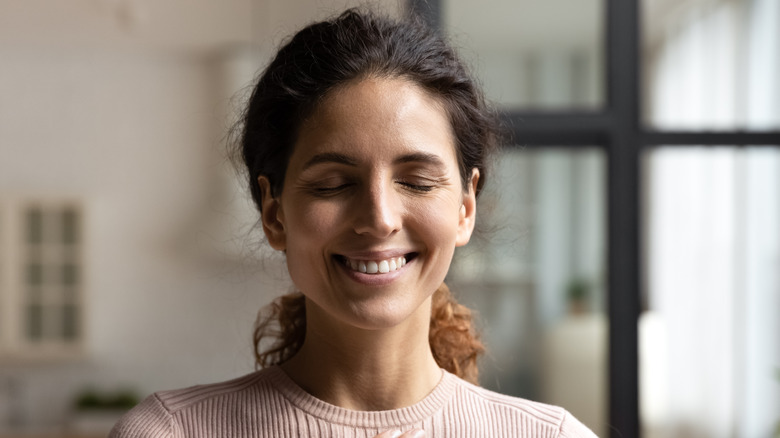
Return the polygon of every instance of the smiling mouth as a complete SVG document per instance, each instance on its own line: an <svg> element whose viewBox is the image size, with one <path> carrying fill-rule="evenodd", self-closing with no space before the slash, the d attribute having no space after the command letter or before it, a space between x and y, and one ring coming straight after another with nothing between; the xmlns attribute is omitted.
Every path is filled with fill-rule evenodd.
<svg viewBox="0 0 780 438"><path fill-rule="evenodd" d="M343 256L338 256L341 262L350 270L362 273L371 274L385 274L399 270L415 257L416 253L411 253L403 256L379 260L361 260L353 259Z"/></svg>

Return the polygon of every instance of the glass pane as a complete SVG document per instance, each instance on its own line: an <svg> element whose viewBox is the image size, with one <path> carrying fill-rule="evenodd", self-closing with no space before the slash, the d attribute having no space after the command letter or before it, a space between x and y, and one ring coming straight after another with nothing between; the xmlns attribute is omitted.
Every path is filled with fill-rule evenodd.
<svg viewBox="0 0 780 438"><path fill-rule="evenodd" d="M40 244L43 240L43 214L41 210L37 208L28 209L26 220L27 224L27 229L28 243L33 244Z"/></svg>
<svg viewBox="0 0 780 438"><path fill-rule="evenodd" d="M780 423L780 275L780 147L752 148L727 148L659 147L648 152L643 158L647 195L645 224L646 306L640 320L640 366L641 422L645 437L771 437Z"/></svg>
<svg viewBox="0 0 780 438"><path fill-rule="evenodd" d="M672 1L666 0L643 0L643 63L645 86L643 91L645 106L644 121L649 127L667 130L717 130L742 129L759 130L780 128L780 49L780 4L775 0L737 0L723 1L701 0Z"/></svg>
<svg viewBox="0 0 780 438"><path fill-rule="evenodd" d="M73 244L77 242L78 238L78 219L76 211L74 209L68 208L62 212L61 222L62 226L62 242L66 244Z"/></svg>
<svg viewBox="0 0 780 438"><path fill-rule="evenodd" d="M41 263L36 262L28 263L27 272L27 281L28 285L35 286L40 286L43 282L43 267Z"/></svg>
<svg viewBox="0 0 780 438"><path fill-rule="evenodd" d="M75 340L78 336L78 309L75 305L67 304L62 307L62 333L63 339L70 341Z"/></svg>
<svg viewBox="0 0 780 438"><path fill-rule="evenodd" d="M76 265L69 263L62 265L62 284L69 286L75 285L78 281L78 269Z"/></svg>
<svg viewBox="0 0 780 438"><path fill-rule="evenodd" d="M28 305L27 312L27 319L26 323L27 329L26 331L28 340L36 341L42 339L43 335L43 306L36 304Z"/></svg>
<svg viewBox="0 0 780 438"><path fill-rule="evenodd" d="M480 77L488 98L504 108L540 110L600 109L604 104L604 61L603 56L604 0L489 0L476 2L471 0L444 0L442 4L444 30L461 48L460 52Z"/></svg>
<svg viewBox="0 0 780 438"><path fill-rule="evenodd" d="M462 303L475 310L489 351L481 365L480 383L486 387L504 393L564 406L602 437L607 435L607 320L605 312L605 157L601 150L531 149L515 149L505 150L497 161L480 200L478 230L468 245L458 250L447 281Z"/></svg>

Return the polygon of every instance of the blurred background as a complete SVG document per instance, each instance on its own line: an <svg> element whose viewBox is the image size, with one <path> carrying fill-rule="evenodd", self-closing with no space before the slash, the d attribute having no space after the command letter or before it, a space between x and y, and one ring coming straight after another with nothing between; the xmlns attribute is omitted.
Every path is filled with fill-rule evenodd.
<svg viewBox="0 0 780 438"><path fill-rule="evenodd" d="M774 0L457 0L415 1L383 0L370 5L396 16L418 9L454 41L502 113L512 137L498 159L481 204L480 234L456 256L448 281L462 301L476 309L490 353L482 362L482 385L501 392L565 406L600 436L687 437L776 437L780 431L780 83L780 4ZM282 259L263 246L256 215L224 154L224 142L255 76L284 38L306 23L366 2L339 0L60 0L0 0L0 437L103 436L124 410L153 391L228 379L254 370L251 333L257 310L290 287ZM620 10L637 14L621 21ZM620 52L622 41L637 42Z"/></svg>

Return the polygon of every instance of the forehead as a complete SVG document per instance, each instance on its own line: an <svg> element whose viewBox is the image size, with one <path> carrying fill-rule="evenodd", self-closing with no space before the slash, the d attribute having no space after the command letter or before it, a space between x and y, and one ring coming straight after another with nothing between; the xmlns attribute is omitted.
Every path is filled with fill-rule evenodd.
<svg viewBox="0 0 780 438"><path fill-rule="evenodd" d="M441 100L413 82L400 78L367 78L341 86L330 92L316 107L310 116L302 123L290 162L291 167L306 156L326 152L348 153L360 160L376 160L384 157L391 158L400 153L422 152L437 155L448 161L455 162L455 141L448 115Z"/></svg>

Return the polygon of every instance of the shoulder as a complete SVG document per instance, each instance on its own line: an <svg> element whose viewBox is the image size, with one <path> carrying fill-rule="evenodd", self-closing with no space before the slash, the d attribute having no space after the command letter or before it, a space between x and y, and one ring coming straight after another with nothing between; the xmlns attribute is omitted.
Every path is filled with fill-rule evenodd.
<svg viewBox="0 0 780 438"><path fill-rule="evenodd" d="M124 415L114 426L109 434L109 438L136 438L140 437L149 438L155 438L172 437L176 435L174 430L175 426L172 421L170 413L165 407L157 394L152 394Z"/></svg>
<svg viewBox="0 0 780 438"><path fill-rule="evenodd" d="M264 385L269 379L268 370L262 370L229 381L158 392L149 396L123 416L111 431L109 438L173 438L187 435L182 426L183 420L191 420L194 413L197 418L208 414L221 416L233 412L241 412L246 405L257 403L257 395L262 393ZM203 418L198 418L196 423Z"/></svg>
<svg viewBox="0 0 780 438"><path fill-rule="evenodd" d="M552 436L562 438L596 438L595 434L564 408L498 393L489 390L458 379L458 386L454 402L461 406L457 407L484 419L488 418L498 427L504 430L513 429L517 432L515 436L526 436L532 430L540 432L545 436Z"/></svg>

